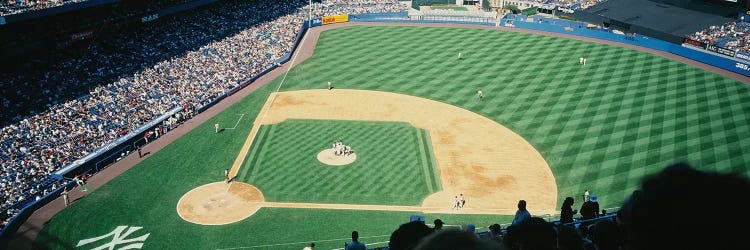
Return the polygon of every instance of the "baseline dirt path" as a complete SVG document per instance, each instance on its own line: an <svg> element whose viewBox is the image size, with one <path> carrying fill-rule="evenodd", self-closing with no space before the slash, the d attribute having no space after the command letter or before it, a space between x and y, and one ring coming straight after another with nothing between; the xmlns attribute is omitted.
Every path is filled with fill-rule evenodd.
<svg viewBox="0 0 750 250"><path fill-rule="evenodd" d="M421 211L429 213L465 213L514 214L518 200L523 199L532 204L529 209L535 214L546 214L555 212L557 199L557 186L550 168L539 152L528 142L507 128L483 116L455 106L419 97L387 92L360 90L335 89L331 90L304 90L275 93L268 98L250 134L242 150L248 150L261 125L274 124L289 119L349 120L406 122L429 132L443 190L426 197L421 207L301 203L255 203L259 206L277 206L303 208L359 209ZM217 202L207 197L220 196L229 200L224 190L205 191L213 186L202 186L188 193L179 201L178 212L183 218L194 223L212 225L231 223L251 215L258 209L246 210L247 215L237 216L237 211L216 214L214 209L192 209L197 206L215 208ZM461 192L466 198L467 204L464 209L452 210L452 200ZM231 173L237 173L247 152L240 152ZM196 222L195 218L185 218L184 213L199 218L201 212L205 213L204 218L198 220L205 223ZM232 204L247 204L252 200L226 201ZM250 186L246 183L236 182L230 185ZM357 152L364 155L368 152ZM188 206L182 203L194 204Z"/></svg>
<svg viewBox="0 0 750 250"><path fill-rule="evenodd" d="M350 26L412 26L490 29L542 35L565 38L618 46L645 52L678 61L749 84L750 78L745 76L716 67L669 53L612 41L548 32L502 27L493 27L477 25L438 23L361 23L353 22L329 25L310 29L304 37L305 42L300 45L295 53L298 58L294 63L289 62L261 77L247 87L222 101L151 143L145 146L144 151L153 153L157 152L172 142L190 131L266 84L285 73L288 68L296 65L313 55L313 51L321 32L332 29ZM34 212L17 231L9 245L9 249L32 249L37 235L51 218L65 207L60 198ZM134 166L142 160L136 154L132 154L90 178L88 183L94 189L98 188ZM70 199L75 200L93 192L82 192L75 190L70 192Z"/></svg>

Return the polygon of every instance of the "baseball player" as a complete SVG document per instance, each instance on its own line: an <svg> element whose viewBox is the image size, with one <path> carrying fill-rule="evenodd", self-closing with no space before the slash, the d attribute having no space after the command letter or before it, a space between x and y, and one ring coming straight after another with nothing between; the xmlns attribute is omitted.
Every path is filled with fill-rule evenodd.
<svg viewBox="0 0 750 250"><path fill-rule="evenodd" d="M455 196L454 198L452 210L455 210L459 208L459 203L460 205L458 198L458 196Z"/></svg>
<svg viewBox="0 0 750 250"><path fill-rule="evenodd" d="M460 59L461 59L461 52L459 52L457 58Z"/></svg>
<svg viewBox="0 0 750 250"><path fill-rule="evenodd" d="M579 57L579 64L583 65L584 63L584 58L583 57Z"/></svg>
<svg viewBox="0 0 750 250"><path fill-rule="evenodd" d="M587 58L585 57L583 57L583 65L587 64L586 63Z"/></svg>
<svg viewBox="0 0 750 250"><path fill-rule="evenodd" d="M461 193L459 197L459 203L460 201L459 208L463 208L465 204L465 200L463 194Z"/></svg>
<svg viewBox="0 0 750 250"><path fill-rule="evenodd" d="M477 91L477 98L480 100L482 100L483 96L483 93L481 89Z"/></svg>
<svg viewBox="0 0 750 250"><path fill-rule="evenodd" d="M328 80L327 85L328 90L331 90L332 89L332 85L330 81L329 82Z"/></svg>
<svg viewBox="0 0 750 250"><path fill-rule="evenodd" d="M215 122L214 126L215 128L215 133L218 133L220 129L220 126L218 122Z"/></svg>
<svg viewBox="0 0 750 250"><path fill-rule="evenodd" d="M62 192L61 195L63 198L65 206L68 206L69 204L69 202L68 191L66 187Z"/></svg>
<svg viewBox="0 0 750 250"><path fill-rule="evenodd" d="M81 191L85 191L85 187L84 186L85 184L83 180L77 175L76 174L73 179L77 185L78 186L83 190Z"/></svg>
<svg viewBox="0 0 750 250"><path fill-rule="evenodd" d="M224 173L225 177L225 182L228 183L229 183L229 169L225 169Z"/></svg>

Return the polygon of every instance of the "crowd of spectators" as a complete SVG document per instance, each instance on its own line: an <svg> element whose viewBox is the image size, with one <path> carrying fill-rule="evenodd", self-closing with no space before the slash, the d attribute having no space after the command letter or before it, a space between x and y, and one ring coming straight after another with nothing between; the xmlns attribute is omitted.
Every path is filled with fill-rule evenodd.
<svg viewBox="0 0 750 250"><path fill-rule="evenodd" d="M12 211L8 207L45 195L53 186L37 185L43 180L48 180L51 173L111 142L174 108L183 108L186 113L178 114L184 117L193 114L197 108L209 103L251 77L274 65L277 59L290 51L301 25L308 17L307 0L284 1L262 0L258 1L222 1L209 7L154 23L106 41L91 44L86 55L64 58L53 64L36 63L50 66L28 67L28 72L2 75L1 85L3 108L10 109L26 103L47 103L45 111L27 116L16 114L13 122L0 129L0 198L4 211L0 217L4 226ZM315 17L346 13L383 12L404 11L396 0L363 0L357 1L327 0L312 5ZM69 100L63 94L74 89L90 89L83 97ZM113 41L120 47L114 49L106 45ZM169 119L171 125L177 122L173 119Z"/></svg>
<svg viewBox="0 0 750 250"><path fill-rule="evenodd" d="M43 9L56 7L64 5L88 1L89 0L2 0L0 3L0 16L5 16L17 14L39 10Z"/></svg>
<svg viewBox="0 0 750 250"><path fill-rule="evenodd" d="M602 2L607 0L520 0L520 1L544 4L554 5L567 8L574 9L585 9L595 5Z"/></svg>
<svg viewBox="0 0 750 250"><path fill-rule="evenodd" d="M750 23L740 21L738 22L731 22L721 25L714 25L702 30L688 36L691 39L709 44L712 44L732 50L746 53L750 52Z"/></svg>

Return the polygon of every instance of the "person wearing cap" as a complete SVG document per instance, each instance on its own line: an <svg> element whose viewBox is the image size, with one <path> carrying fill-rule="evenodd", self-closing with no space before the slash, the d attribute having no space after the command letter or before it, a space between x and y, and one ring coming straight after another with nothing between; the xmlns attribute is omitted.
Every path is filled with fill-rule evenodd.
<svg viewBox="0 0 750 250"><path fill-rule="evenodd" d="M580 214L581 212L582 219L586 220L587 219L591 219L595 218L599 216L599 206L598 199L597 195L593 194L591 194L589 198L589 201L584 202L580 209Z"/></svg>
<svg viewBox="0 0 750 250"><path fill-rule="evenodd" d="M434 222L434 228L431 230L434 232L441 230L443 225L444 225L443 221L439 219L435 219Z"/></svg>

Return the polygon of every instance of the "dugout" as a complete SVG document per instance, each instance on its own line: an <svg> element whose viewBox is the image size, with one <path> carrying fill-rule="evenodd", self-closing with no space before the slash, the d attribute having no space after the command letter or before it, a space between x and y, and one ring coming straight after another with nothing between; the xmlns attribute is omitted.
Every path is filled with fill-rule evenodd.
<svg viewBox="0 0 750 250"><path fill-rule="evenodd" d="M720 25L734 20L733 19L714 14L697 11L673 5L645 0L610 0L598 4L587 9L575 11L574 16L580 20L629 33L636 33L677 44L681 44L686 36L706 28L712 25Z"/></svg>

